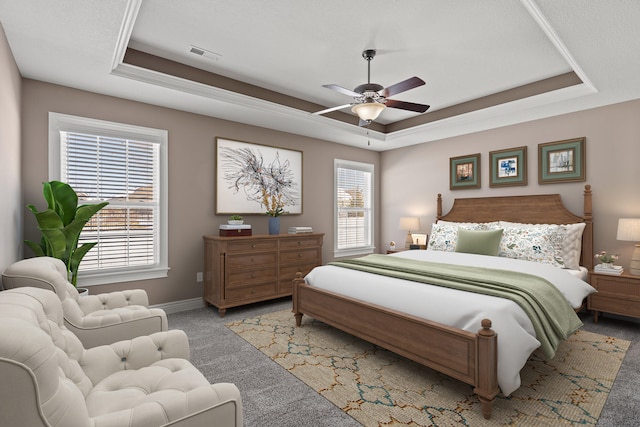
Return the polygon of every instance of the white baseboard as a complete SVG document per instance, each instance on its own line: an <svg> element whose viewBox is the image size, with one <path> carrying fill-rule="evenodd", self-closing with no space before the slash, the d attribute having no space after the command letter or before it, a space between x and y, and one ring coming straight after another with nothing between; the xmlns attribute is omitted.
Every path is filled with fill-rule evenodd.
<svg viewBox="0 0 640 427"><path fill-rule="evenodd" d="M206 305L202 297L185 300L176 301L154 305L149 307L164 309L165 313L170 314L185 311L202 308L206 306Z"/></svg>

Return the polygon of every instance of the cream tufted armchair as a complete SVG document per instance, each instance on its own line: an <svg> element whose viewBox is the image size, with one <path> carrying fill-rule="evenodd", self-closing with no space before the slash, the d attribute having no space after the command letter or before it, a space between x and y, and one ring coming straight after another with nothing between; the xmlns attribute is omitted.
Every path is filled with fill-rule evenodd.
<svg viewBox="0 0 640 427"><path fill-rule="evenodd" d="M242 426L242 401L237 387L229 383L212 384L188 361L189 349L186 334L178 330L165 331L107 345L85 349L78 338L65 327L60 300L50 291L28 287L23 287L0 292L0 403L1 425L12 426L94 427L211 426Z"/></svg>
<svg viewBox="0 0 640 427"><path fill-rule="evenodd" d="M61 260L49 257L36 257L19 261L6 268L2 275L4 289L35 287L54 291L62 302L65 324L81 341L86 348L113 343L118 341L167 330L168 326L166 315L162 309L148 307L148 297L145 291L140 289L114 292L80 297L75 287L67 281L65 265Z"/></svg>

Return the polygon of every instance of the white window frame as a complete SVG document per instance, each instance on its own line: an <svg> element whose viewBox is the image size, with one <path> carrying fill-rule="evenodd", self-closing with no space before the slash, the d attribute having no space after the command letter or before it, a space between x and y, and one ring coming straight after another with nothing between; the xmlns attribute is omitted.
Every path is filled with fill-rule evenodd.
<svg viewBox="0 0 640 427"><path fill-rule="evenodd" d="M374 198L375 190L374 186L375 180L375 169L373 164L364 163L346 160L334 159L334 257L344 257L368 254L373 253L375 249L374 242L374 223ZM338 248L339 222L338 216L339 214L339 202L338 198L339 194L338 185L338 168L357 170L370 173L371 175L369 209L369 219L368 224L365 224L365 230L368 234L369 244L357 247L342 249Z"/></svg>
<svg viewBox="0 0 640 427"><path fill-rule="evenodd" d="M78 282L85 286L141 280L167 277L169 268L168 263L168 165L167 157L168 145L168 131L120 123L50 112L49 117L49 180L61 180L62 173L61 132L74 132L121 138L155 143L159 145L159 185L158 262L154 265L138 267L117 268L100 271L81 271L78 275Z"/></svg>

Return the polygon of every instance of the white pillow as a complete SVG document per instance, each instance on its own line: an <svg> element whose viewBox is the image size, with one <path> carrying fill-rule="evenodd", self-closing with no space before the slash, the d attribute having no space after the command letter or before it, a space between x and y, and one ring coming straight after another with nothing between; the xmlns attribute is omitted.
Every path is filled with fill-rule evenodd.
<svg viewBox="0 0 640 427"><path fill-rule="evenodd" d="M560 250L560 255L564 262L564 268L571 269L579 269L582 246L582 235L587 223L573 223L571 224L563 224L559 226L566 228L566 237ZM501 227L509 227L532 228L556 226L555 224L530 224L516 223L504 221L500 221L499 223Z"/></svg>
<svg viewBox="0 0 640 427"><path fill-rule="evenodd" d="M518 259L554 265L561 268L565 268L565 262L561 255L562 244L565 240L568 232L564 226L556 225L546 225L541 227L513 227L505 226L504 228L498 256Z"/></svg>

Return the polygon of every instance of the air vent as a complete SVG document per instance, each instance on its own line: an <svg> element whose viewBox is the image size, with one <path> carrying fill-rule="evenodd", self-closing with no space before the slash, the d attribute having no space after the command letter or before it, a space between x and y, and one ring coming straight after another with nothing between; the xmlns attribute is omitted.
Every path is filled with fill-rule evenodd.
<svg viewBox="0 0 640 427"><path fill-rule="evenodd" d="M197 55L202 56L214 61L218 61L221 57L221 55L211 51L192 45L190 47L190 52Z"/></svg>

